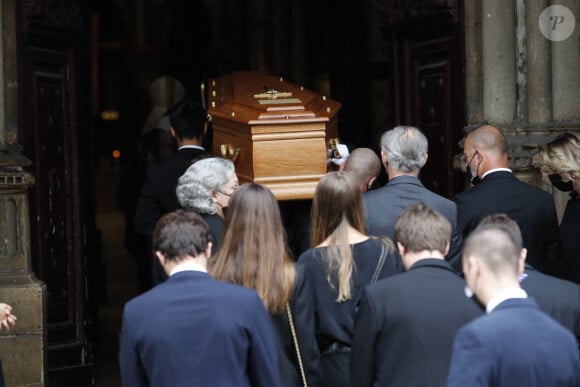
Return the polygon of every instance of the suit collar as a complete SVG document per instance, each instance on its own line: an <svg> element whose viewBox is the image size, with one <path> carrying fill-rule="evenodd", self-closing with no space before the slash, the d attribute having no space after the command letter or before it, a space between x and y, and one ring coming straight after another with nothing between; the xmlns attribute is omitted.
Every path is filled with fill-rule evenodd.
<svg viewBox="0 0 580 387"><path fill-rule="evenodd" d="M423 187L423 186L419 179L416 177L408 175L400 175L393 178L388 181L387 186L395 185L400 184L412 184L417 185Z"/></svg>
<svg viewBox="0 0 580 387"><path fill-rule="evenodd" d="M518 299L514 298L505 300L496 306L491 313L492 314L497 311L510 309L515 308L520 308L522 307L539 309L537 302L533 298L530 297L526 298L520 298Z"/></svg>
<svg viewBox="0 0 580 387"><path fill-rule="evenodd" d="M169 277L165 282L170 282L184 280L199 279L203 279L212 278L208 273L199 271L189 270L185 270L187 271L181 271L174 274Z"/></svg>
<svg viewBox="0 0 580 387"><path fill-rule="evenodd" d="M422 259L418 261L410 267L407 271L415 270L422 268L437 268L449 271L456 275L455 271L453 269L449 264L449 263L441 259L433 258L425 258L427 259Z"/></svg>
<svg viewBox="0 0 580 387"><path fill-rule="evenodd" d="M501 178L509 178L516 179L515 175L511 172L504 170L500 170L487 174L483 180L482 178L482 182L488 181Z"/></svg>

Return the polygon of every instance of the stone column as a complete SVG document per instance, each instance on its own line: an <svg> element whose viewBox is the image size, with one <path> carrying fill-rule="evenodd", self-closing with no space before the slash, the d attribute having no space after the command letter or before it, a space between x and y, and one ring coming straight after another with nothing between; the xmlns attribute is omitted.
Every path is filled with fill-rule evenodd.
<svg viewBox="0 0 580 387"><path fill-rule="evenodd" d="M481 6L479 1L466 1L464 10L465 28L465 54L466 80L465 84L466 90L466 102L467 124L474 124L483 122L482 79L481 36Z"/></svg>
<svg viewBox="0 0 580 387"><path fill-rule="evenodd" d="M580 118L580 109L578 109L580 98L580 0L559 0L556 4L565 6L571 11L575 18L576 24L574 32L568 39L558 42L551 42L552 64L552 91L553 121L578 121Z"/></svg>
<svg viewBox="0 0 580 387"><path fill-rule="evenodd" d="M28 189L34 182L32 175L24 170L31 162L21 154L21 147L18 143L18 114L16 16L15 4L17 0L0 0L0 28L3 32L0 42L0 279L0 301L13 305L13 312L18 318L16 326L8 332L0 334L0 355L3 364L6 386L30 386L39 387L45 385L45 373L46 289L45 285L36 279L31 267L30 234L29 230Z"/></svg>
<svg viewBox="0 0 580 387"><path fill-rule="evenodd" d="M516 98L516 80L515 75L516 71L515 58L515 11L513 2L502 0L481 0L482 36L483 113L485 121L497 124L512 124L515 118Z"/></svg>
<svg viewBox="0 0 580 387"><path fill-rule="evenodd" d="M526 4L527 57L528 91L528 120L531 125L538 124L546 125L552 118L551 72L551 65L550 42L542 34L538 26L539 17L543 10L550 5L550 0L528 0Z"/></svg>

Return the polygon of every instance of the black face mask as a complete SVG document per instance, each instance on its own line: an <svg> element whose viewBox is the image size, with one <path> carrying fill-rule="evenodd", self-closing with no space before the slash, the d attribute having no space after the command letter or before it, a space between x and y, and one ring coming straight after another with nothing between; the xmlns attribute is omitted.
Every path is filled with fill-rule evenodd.
<svg viewBox="0 0 580 387"><path fill-rule="evenodd" d="M573 189L573 183L572 181L564 182L562 181L562 177L558 174L550 174L548 177L552 185L559 190L563 192L571 192Z"/></svg>
<svg viewBox="0 0 580 387"><path fill-rule="evenodd" d="M469 163L465 168L465 172L468 178L472 185L477 185L481 180L477 174L473 175L471 169L471 164L477 152L475 152L471 159ZM479 164L478 167L479 169Z"/></svg>

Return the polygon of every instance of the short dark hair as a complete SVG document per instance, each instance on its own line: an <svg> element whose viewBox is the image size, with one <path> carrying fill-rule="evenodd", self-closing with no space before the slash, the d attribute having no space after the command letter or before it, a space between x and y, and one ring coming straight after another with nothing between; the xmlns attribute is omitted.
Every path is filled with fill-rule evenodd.
<svg viewBox="0 0 580 387"><path fill-rule="evenodd" d="M519 251L510 232L504 227L499 227L495 224L490 223L478 227L470 234L465 243L463 250L463 260L470 256L474 256L478 258L494 273L499 274L504 273L508 270L513 271L509 274L517 274L518 267L521 249Z"/></svg>
<svg viewBox="0 0 580 387"><path fill-rule="evenodd" d="M495 213L497 214L492 214L485 217L481 220L477 228L485 226L490 227L496 227L503 230L509 234L511 239L515 244L517 249L521 251L523 247L523 241L520 228L516 221L515 221L507 215L503 213Z"/></svg>
<svg viewBox="0 0 580 387"><path fill-rule="evenodd" d="M170 123L178 138L185 138L190 139L203 137L204 132L204 128L207 121L207 113L200 103L190 100L182 100L170 111Z"/></svg>
<svg viewBox="0 0 580 387"><path fill-rule="evenodd" d="M157 223L153 235L153 245L154 251L159 252L169 261L179 261L188 256L193 257L197 256L205 251L210 241L210 233L208 225L201 216L193 211L183 210L177 210L161 217Z"/></svg>
<svg viewBox="0 0 580 387"><path fill-rule="evenodd" d="M399 216L396 222L394 232L394 241L402 244L408 252L420 252L426 250L431 251L435 250L444 254L448 243L450 243L452 229L449 221L441 214L422 203L417 204L407 207Z"/></svg>

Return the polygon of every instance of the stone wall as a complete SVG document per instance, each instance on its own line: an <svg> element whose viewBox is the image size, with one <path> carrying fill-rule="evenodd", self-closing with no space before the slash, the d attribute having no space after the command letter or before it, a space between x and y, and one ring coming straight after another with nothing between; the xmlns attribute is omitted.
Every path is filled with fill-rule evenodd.
<svg viewBox="0 0 580 387"><path fill-rule="evenodd" d="M551 5L550 0L465 0L465 51L467 124L465 132L486 122L501 129L507 137L509 145L510 167L523 180L552 192L551 188L532 165L532 158L540 146L549 141L560 132L567 131L580 132L580 28L577 23L580 16L580 0L562 0L557 3L567 8L576 19L576 27L568 38L558 41L545 37L540 30L540 17L545 9ZM556 191L554 195L560 214L563 209L567 196ZM561 18L556 18L550 27L555 31L566 27ZM561 9L551 16L559 17Z"/></svg>

